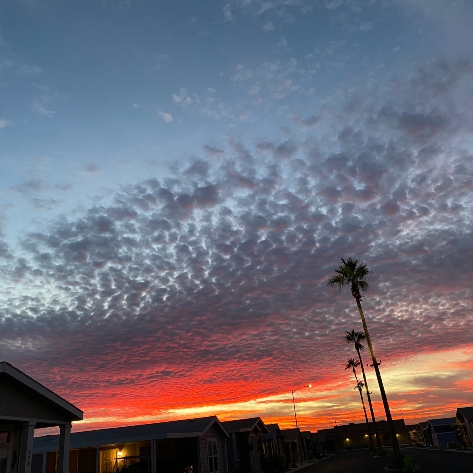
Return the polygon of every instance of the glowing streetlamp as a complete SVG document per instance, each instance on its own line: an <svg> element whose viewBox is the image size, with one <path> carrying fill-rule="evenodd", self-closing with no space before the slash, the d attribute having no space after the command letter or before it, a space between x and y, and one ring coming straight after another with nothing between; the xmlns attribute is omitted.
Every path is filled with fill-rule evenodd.
<svg viewBox="0 0 473 473"><path fill-rule="evenodd" d="M296 428L298 428L298 424L297 419L295 402L294 393L298 390L303 388L312 387L312 385L310 384L308 385L304 385L292 390L292 397L293 403L294 413Z"/></svg>

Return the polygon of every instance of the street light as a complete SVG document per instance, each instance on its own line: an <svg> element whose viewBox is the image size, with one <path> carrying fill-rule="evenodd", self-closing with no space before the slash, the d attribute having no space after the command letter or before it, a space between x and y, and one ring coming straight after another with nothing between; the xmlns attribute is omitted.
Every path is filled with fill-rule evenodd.
<svg viewBox="0 0 473 473"><path fill-rule="evenodd" d="M309 388L313 386L310 384L308 385L304 385L292 390L292 398L293 402L294 414L295 419L296 429L298 428L298 424L297 419L295 402L294 395L295 392L300 389L309 387Z"/></svg>

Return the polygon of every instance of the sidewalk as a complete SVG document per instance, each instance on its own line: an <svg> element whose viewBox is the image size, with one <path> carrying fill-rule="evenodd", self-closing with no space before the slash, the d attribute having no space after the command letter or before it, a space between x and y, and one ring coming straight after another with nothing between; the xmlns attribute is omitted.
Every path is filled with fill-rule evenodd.
<svg viewBox="0 0 473 473"><path fill-rule="evenodd" d="M473 454L473 449L469 449L465 450L461 449L448 449L446 448L442 450L440 448L432 447L420 447L408 446L410 447L405 447L407 448L419 450L431 451L435 451L437 452L441 451L448 452L454 452L468 454Z"/></svg>
<svg viewBox="0 0 473 473"><path fill-rule="evenodd" d="M318 463L324 461L324 460L334 456L336 454L332 453L330 453L319 459L313 459L304 461L304 463L294 468L289 467L288 473L292 473L307 467L316 463Z"/></svg>

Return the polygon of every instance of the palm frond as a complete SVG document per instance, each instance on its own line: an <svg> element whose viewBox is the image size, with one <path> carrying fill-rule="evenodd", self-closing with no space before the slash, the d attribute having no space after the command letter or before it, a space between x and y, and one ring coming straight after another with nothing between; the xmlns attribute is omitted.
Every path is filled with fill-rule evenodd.
<svg viewBox="0 0 473 473"><path fill-rule="evenodd" d="M361 392L364 386L364 382L360 380L357 383L356 387L353 389L357 389Z"/></svg>
<svg viewBox="0 0 473 473"><path fill-rule="evenodd" d="M359 345L364 348L362 344L361 346L361 341L366 339L364 332L359 332L352 329L351 331L346 331L345 340L349 343L355 343L355 348L358 344Z"/></svg>
<svg viewBox="0 0 473 473"><path fill-rule="evenodd" d="M349 285L357 287L363 291L368 290L368 284L366 279L371 273L365 262L358 265L358 260L349 257L347 260L341 259L342 263L335 271L336 275L329 279L327 283L328 286L337 286L341 289L345 286Z"/></svg>
<svg viewBox="0 0 473 473"><path fill-rule="evenodd" d="M353 369L359 366L360 364L360 362L359 361L354 359L355 358L351 358L347 360L347 364L346 365L345 370L348 369Z"/></svg>

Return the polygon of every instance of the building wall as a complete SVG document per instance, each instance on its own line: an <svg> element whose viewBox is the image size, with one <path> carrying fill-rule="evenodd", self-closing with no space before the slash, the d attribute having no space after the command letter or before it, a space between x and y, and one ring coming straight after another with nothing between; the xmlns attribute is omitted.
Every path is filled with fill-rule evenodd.
<svg viewBox="0 0 473 473"><path fill-rule="evenodd" d="M226 473L226 463L224 443L224 436L222 435L222 431L218 426L213 425L206 433L206 434L199 438L199 443L201 459L200 464L200 473L210 473L209 464L209 450L208 448L209 440L217 440L218 473Z"/></svg>
<svg viewBox="0 0 473 473"><path fill-rule="evenodd" d="M327 450L337 449L342 450L353 448L360 448L368 446L368 435L366 423L344 425L336 426L332 429L325 429L318 432L326 436L326 444ZM409 434L405 426L404 421L400 420L394 420L394 424L398 439L399 444L406 444L410 443L410 439ZM383 446L389 446L391 443L387 421L378 421L376 425L381 442ZM375 439L374 432L372 428L373 439Z"/></svg>

